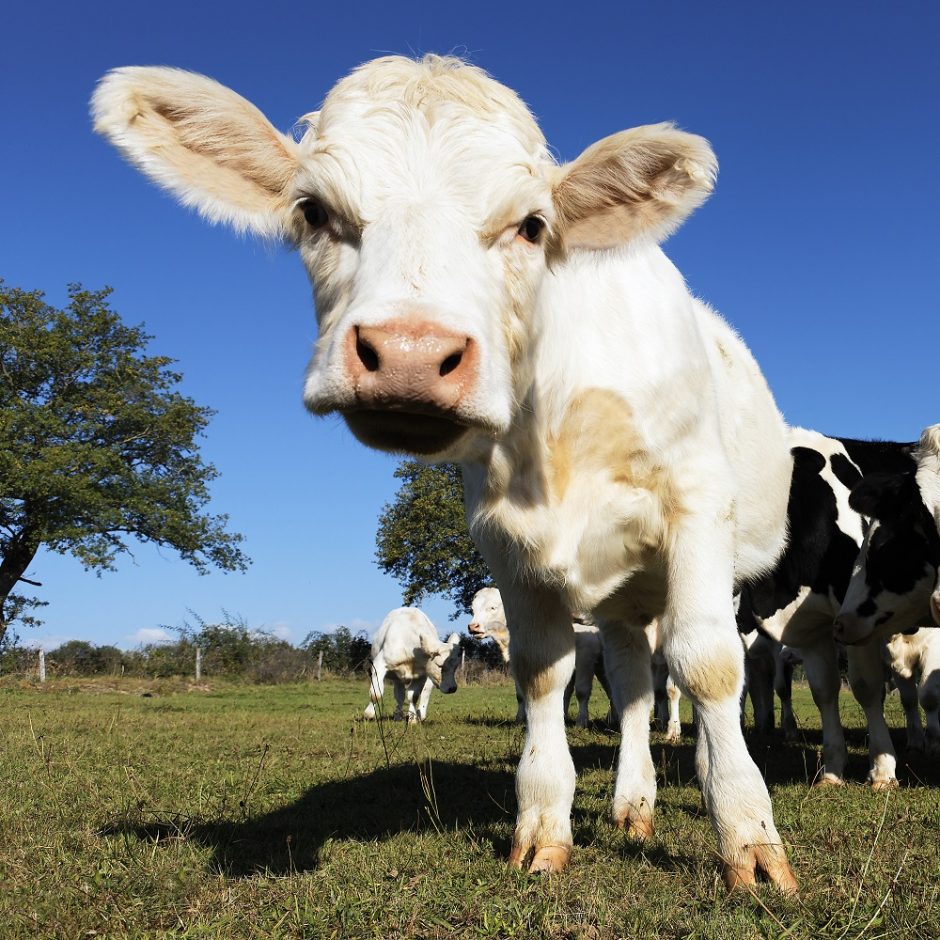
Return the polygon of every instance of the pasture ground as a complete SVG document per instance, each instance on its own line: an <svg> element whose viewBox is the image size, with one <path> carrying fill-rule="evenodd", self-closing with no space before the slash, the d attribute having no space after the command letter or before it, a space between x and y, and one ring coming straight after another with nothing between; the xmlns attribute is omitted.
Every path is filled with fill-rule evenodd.
<svg viewBox="0 0 940 940"><path fill-rule="evenodd" d="M790 900L769 889L727 896L720 880L713 839L694 784L691 728L675 748L653 735L660 785L655 839L645 846L631 844L605 821L617 738L601 726L568 732L580 779L573 813L576 849L571 868L561 875L533 877L505 868L514 812L513 773L524 735L510 720L516 708L511 684L469 686L449 698L433 693L428 721L421 727L359 721L367 696L366 682L333 679L293 686L242 686L209 679L207 683L55 680L43 686L8 679L0 682L0 935L4 938L68 937L359 938L695 938L703 937L936 938L940 935L940 762L900 757L901 790L876 794L860 783L867 769L861 712L845 692L841 709L850 733L852 785L812 790L820 743L818 716L805 689L795 695L802 737L795 745L749 737L749 746L771 785L778 827L789 845L802 894ZM887 700L892 728L904 724L895 694ZM607 699L596 689L591 712L600 720Z"/></svg>

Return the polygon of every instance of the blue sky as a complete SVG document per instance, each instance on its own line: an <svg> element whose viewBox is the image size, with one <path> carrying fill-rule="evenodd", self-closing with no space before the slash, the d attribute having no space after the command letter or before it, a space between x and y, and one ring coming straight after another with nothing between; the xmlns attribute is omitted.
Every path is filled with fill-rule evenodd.
<svg viewBox="0 0 940 940"><path fill-rule="evenodd" d="M28 574L43 582L45 626L22 637L48 647L72 637L130 647L185 619L190 609L211 622L225 609L298 642L311 630L343 624L371 631L401 599L398 584L380 573L373 562L376 517L394 493L394 460L357 445L339 419L315 420L302 410L300 382L316 330L308 283L296 256L210 227L149 184L90 130L86 103L96 80L110 68L130 64L181 66L213 76L255 102L282 130L317 106L335 79L375 54L458 51L522 93L561 159L571 159L594 140L632 125L668 120L711 139L722 166L716 193L665 246L693 288L732 321L754 351L788 420L829 433L909 440L940 417L937 221L940 216L940 6L934 3L723 3L507 4L281 3L106 3L13 4L5 11L0 83L2 107L0 273L10 284L45 290L51 303L62 303L67 282L114 286L114 309L153 334L152 352L174 356L185 376L184 391L218 411L202 447L219 470L212 510L229 513L255 563L247 574L198 576L172 553L140 546L101 579L60 556L40 555ZM424 606L443 634L450 607L436 599Z"/></svg>

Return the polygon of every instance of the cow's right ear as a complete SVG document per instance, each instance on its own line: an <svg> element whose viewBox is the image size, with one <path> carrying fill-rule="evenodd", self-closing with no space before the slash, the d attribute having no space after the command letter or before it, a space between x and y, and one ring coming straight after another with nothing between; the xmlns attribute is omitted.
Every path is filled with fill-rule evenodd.
<svg viewBox="0 0 940 940"><path fill-rule="evenodd" d="M157 67L126 67L108 73L95 90L91 104L95 130L105 136L134 165L186 205L194 207L210 221L228 223L238 230L278 237L287 233L290 185L299 168L299 147L293 139L277 131L257 108L231 90L209 78L177 69Z"/></svg>
<svg viewBox="0 0 940 940"><path fill-rule="evenodd" d="M711 147L704 138L677 130L673 125L665 123L634 128L608 137L589 147L573 163L561 168L553 190L553 200L558 218L561 238L566 248L609 248L624 244L641 234L661 241L709 196L717 175L717 161Z"/></svg>
<svg viewBox="0 0 940 940"><path fill-rule="evenodd" d="M917 489L914 476L910 473L890 473L880 472L867 474L851 491L849 498L850 507L861 515L871 518L882 520L901 517L916 507Z"/></svg>

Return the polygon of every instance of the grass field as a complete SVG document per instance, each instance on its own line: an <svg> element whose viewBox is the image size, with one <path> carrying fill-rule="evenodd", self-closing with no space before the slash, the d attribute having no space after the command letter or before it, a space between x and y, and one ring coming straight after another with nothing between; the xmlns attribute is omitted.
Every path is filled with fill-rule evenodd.
<svg viewBox="0 0 940 940"><path fill-rule="evenodd" d="M512 685L470 686L447 698L433 694L428 722L419 727L359 722L367 694L365 681L332 680L296 686L241 686L211 681L197 688L181 682L0 682L0 937L175 936L233 938L305 937L682 938L691 937L940 938L940 767L924 758L900 759L901 790L875 794L861 784L866 768L861 713L846 694L841 708L849 731L853 784L841 789L809 789L818 767L819 720L805 689L795 695L803 739L793 746L750 737L751 750L770 784L779 829L789 845L802 894L790 900L765 887L755 895L727 895L721 882L711 833L694 784L691 735L674 748L653 737L660 784L656 838L645 846L631 844L605 821L617 738L600 726L568 733L580 780L574 808L575 855L564 875L533 877L505 868L514 814L513 771L524 736L509 720L516 710ZM895 695L888 702L892 727L903 724ZM599 719L607 702L598 690L591 710Z"/></svg>

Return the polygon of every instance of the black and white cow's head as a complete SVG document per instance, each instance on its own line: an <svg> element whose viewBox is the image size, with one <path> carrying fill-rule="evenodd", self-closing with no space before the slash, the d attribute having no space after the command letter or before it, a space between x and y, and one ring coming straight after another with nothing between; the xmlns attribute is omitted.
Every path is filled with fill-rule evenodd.
<svg viewBox="0 0 940 940"><path fill-rule="evenodd" d="M931 614L940 625L940 594L938 582L940 562L940 430L940 424L925 430L914 456L916 462L908 473L868 473L852 491L850 502L854 509L871 520L836 625L837 639L848 644L864 643L874 638L911 630L928 622Z"/></svg>

